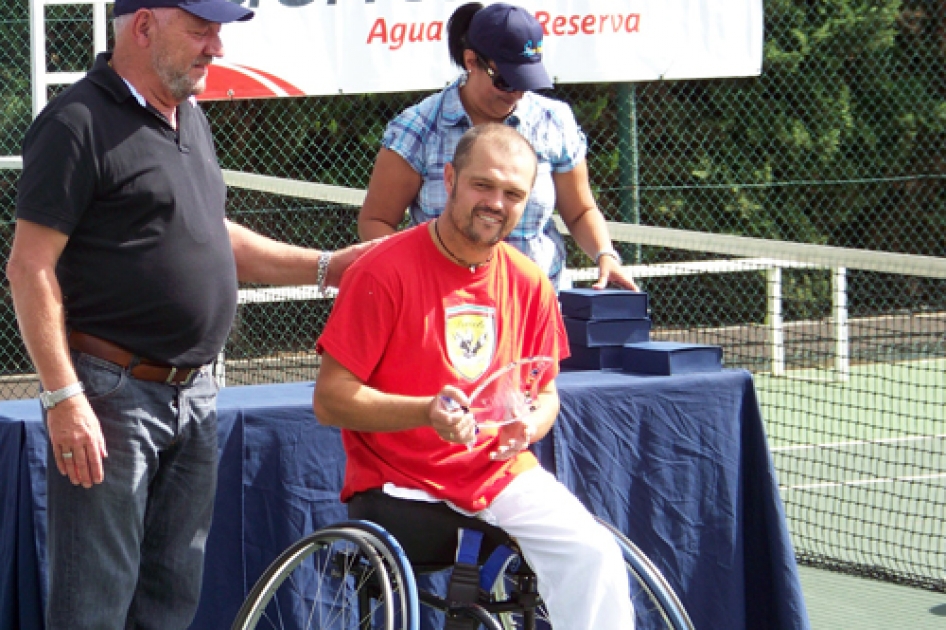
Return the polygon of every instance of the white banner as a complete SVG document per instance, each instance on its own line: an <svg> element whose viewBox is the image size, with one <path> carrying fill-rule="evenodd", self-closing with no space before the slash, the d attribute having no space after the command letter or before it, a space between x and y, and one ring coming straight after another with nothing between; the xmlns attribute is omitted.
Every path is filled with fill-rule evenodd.
<svg viewBox="0 0 946 630"><path fill-rule="evenodd" d="M450 15L465 0L243 0L239 3L255 10L254 20L225 25L222 32L226 56L212 66L204 99L215 99L386 92L437 89L451 82L460 71L448 61L446 24ZM516 3L533 12L545 30L543 60L555 83L628 82L760 75L763 40L763 0L539 0Z"/></svg>

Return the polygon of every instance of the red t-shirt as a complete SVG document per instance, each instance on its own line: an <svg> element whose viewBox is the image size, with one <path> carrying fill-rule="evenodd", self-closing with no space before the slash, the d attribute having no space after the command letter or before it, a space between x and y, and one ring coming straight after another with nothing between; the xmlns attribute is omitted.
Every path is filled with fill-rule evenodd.
<svg viewBox="0 0 946 630"><path fill-rule="evenodd" d="M425 224L391 236L359 259L345 274L332 312L316 350L328 353L367 385L382 392L413 396L433 396L449 383L469 394L496 369L514 360L542 354L559 360L568 356L568 346L554 288L538 266L510 246L500 242L490 263L474 270L451 263L435 246ZM416 429L386 433L342 431L347 457L346 477L341 497L346 502L354 493L391 483L403 487L420 489L469 511L483 510L518 473L538 465L534 456L527 450L507 461L492 461L489 454L496 450L496 430L481 429L474 449L446 442L429 426ZM557 374L557 363L543 374L543 386Z"/></svg>

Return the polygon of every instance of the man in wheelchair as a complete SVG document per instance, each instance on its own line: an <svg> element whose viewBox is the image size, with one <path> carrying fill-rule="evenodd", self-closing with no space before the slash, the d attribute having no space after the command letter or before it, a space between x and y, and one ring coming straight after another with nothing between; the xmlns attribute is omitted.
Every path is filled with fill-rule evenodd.
<svg viewBox="0 0 946 630"><path fill-rule="evenodd" d="M442 216L388 238L350 267L317 348L323 359L314 394L314 412L321 423L340 427L348 459L342 496L353 517L373 519L392 531L405 519L385 502L406 500L423 509L437 502L505 531L514 539L537 577L539 590L556 630L627 630L635 625L628 595L627 572L615 540L562 484L542 468L527 447L550 431L560 408L554 381L558 360L568 356L568 346L554 288L537 265L501 240L516 227L536 178L537 158L529 143L506 124L483 124L465 133L443 175L448 201ZM540 355L553 358L551 367L539 375L538 393L528 412L501 426L478 427L472 392L498 368L520 359ZM423 549L425 520L415 520L400 529L415 532L406 549Z"/></svg>

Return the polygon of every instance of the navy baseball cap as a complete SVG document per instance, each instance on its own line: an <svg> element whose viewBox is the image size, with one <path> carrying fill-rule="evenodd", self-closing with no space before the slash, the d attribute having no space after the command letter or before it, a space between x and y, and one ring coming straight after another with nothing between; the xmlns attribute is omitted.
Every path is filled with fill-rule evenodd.
<svg viewBox="0 0 946 630"><path fill-rule="evenodd" d="M552 88L553 84L542 62L543 28L531 13L522 8L503 3L496 3L485 7L474 15L467 32L467 42L472 49L494 62L499 73L512 88L521 91L529 91Z"/></svg>
<svg viewBox="0 0 946 630"><path fill-rule="evenodd" d="M228 0L115 0L113 11L113 17L134 13L140 9L167 8L179 8L207 21L218 23L225 23L237 21L246 21L254 17L254 12Z"/></svg>

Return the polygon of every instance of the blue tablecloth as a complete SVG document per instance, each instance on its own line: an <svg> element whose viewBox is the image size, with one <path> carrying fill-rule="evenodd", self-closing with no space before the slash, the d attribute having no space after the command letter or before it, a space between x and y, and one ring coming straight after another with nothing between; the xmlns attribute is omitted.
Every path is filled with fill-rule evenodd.
<svg viewBox="0 0 946 630"><path fill-rule="evenodd" d="M808 620L751 376L745 371L730 371L669 377L639 377L618 373L578 372L562 374L557 380L563 407L553 433L535 447L539 458L594 512L616 524L652 558L680 594L698 630L808 628ZM273 558L303 535L347 516L337 498L345 463L338 430L317 425L311 410L312 383L291 384L225 388L219 398L220 475L214 524L210 534L201 606L192 628L197 630L226 629L251 585ZM45 442L37 400L0 403L0 629L41 630L41 604L45 596Z"/></svg>

